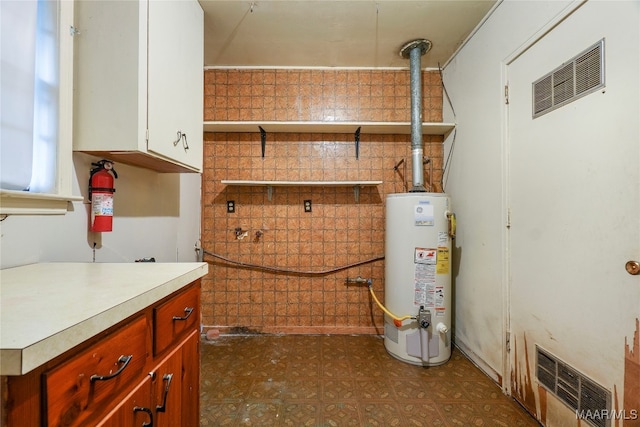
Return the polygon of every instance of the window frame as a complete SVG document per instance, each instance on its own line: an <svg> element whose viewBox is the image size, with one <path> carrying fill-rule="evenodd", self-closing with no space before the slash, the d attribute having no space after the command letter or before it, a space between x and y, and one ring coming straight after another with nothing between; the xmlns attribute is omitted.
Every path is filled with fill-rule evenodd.
<svg viewBox="0 0 640 427"><path fill-rule="evenodd" d="M35 193L22 191L0 190L0 215L29 214L36 215L67 214L70 202L84 200L82 196L75 196L72 191L73 167L73 54L73 38L75 31L73 24L74 1L58 0L59 31L60 81L59 106L59 127L58 132L55 189L52 193Z"/></svg>

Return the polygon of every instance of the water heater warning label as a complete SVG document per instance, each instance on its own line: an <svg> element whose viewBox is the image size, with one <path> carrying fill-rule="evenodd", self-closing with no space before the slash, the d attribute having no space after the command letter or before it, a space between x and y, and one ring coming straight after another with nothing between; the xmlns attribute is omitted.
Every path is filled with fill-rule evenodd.
<svg viewBox="0 0 640 427"><path fill-rule="evenodd" d="M448 232L446 231L439 231L438 234L438 247L447 247L449 236Z"/></svg>
<svg viewBox="0 0 640 427"><path fill-rule="evenodd" d="M418 306L423 306L428 308L436 306L436 271L438 250L434 248L417 248L416 246L414 260L415 265L414 284L414 304Z"/></svg>
<svg viewBox="0 0 640 427"><path fill-rule="evenodd" d="M435 265L437 257L437 249L429 248L415 248L415 257L414 262L418 264L431 264Z"/></svg>
<svg viewBox="0 0 640 427"><path fill-rule="evenodd" d="M435 264L415 264L414 300L414 304L418 306L423 306L427 308L435 306Z"/></svg>
<svg viewBox="0 0 640 427"><path fill-rule="evenodd" d="M437 261L436 274L449 274L450 259L449 254L449 249L445 247L439 247L437 250Z"/></svg>

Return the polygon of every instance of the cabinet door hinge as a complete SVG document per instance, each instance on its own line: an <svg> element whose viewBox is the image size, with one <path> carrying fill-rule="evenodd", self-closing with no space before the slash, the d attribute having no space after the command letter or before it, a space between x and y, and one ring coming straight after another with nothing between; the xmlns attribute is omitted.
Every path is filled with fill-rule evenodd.
<svg viewBox="0 0 640 427"><path fill-rule="evenodd" d="M504 92L505 104L509 105L509 87L510 86L506 85L504 87Z"/></svg>
<svg viewBox="0 0 640 427"><path fill-rule="evenodd" d="M506 226L507 229L510 229L511 225L511 213L510 209L511 208L507 209L507 213Z"/></svg>
<svg viewBox="0 0 640 427"><path fill-rule="evenodd" d="M506 351L509 352L510 352L511 348L510 347L510 333L511 332L507 331L505 339L505 343Z"/></svg>
<svg viewBox="0 0 640 427"><path fill-rule="evenodd" d="M147 142L148 144L149 138L149 129L147 128L145 132L146 143Z"/></svg>

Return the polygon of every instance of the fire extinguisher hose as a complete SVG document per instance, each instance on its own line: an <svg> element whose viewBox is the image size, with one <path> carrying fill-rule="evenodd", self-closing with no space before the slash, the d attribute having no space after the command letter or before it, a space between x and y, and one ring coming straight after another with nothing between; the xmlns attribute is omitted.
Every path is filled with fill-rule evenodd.
<svg viewBox="0 0 640 427"><path fill-rule="evenodd" d="M376 304L380 307L382 311L391 317L394 321L394 325L397 327L401 327L404 320L411 319L415 319L415 316L407 315L400 317L392 313L385 307L380 302L377 298L374 292L371 284L369 284L369 290Z"/></svg>

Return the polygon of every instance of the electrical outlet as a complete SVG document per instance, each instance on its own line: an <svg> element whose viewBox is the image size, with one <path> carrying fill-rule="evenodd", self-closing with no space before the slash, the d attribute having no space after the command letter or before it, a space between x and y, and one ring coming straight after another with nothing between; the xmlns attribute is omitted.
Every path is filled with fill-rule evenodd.
<svg viewBox="0 0 640 427"><path fill-rule="evenodd" d="M235 201L231 200L228 200L227 203L227 213L235 213Z"/></svg>
<svg viewBox="0 0 640 427"><path fill-rule="evenodd" d="M311 212L312 210L312 201L310 200L304 200L304 211L307 212Z"/></svg>

